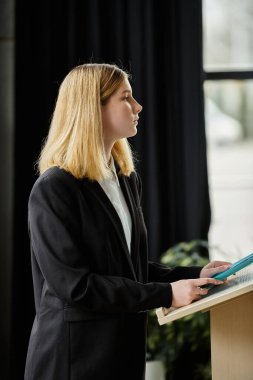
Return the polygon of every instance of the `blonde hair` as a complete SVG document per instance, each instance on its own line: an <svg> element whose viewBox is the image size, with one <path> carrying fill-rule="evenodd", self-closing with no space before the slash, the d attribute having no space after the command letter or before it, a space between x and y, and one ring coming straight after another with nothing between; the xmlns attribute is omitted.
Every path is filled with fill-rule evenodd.
<svg viewBox="0 0 253 380"><path fill-rule="evenodd" d="M76 178L81 179L85 177L94 180L100 180L110 177L110 172L104 151L101 109L101 105L105 104L109 98L118 88L126 77L130 76L116 65L102 64L83 64L72 69L63 81L60 87L48 135L40 154L38 161L39 174L41 174L51 167L57 166L69 172ZM119 167L121 173L127 176L134 170L132 151L126 138L115 141L112 151L112 155Z"/></svg>

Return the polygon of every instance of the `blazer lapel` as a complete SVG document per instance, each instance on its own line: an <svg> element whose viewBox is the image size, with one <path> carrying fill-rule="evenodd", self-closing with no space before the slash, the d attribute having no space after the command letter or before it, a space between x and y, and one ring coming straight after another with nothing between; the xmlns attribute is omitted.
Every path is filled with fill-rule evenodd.
<svg viewBox="0 0 253 380"><path fill-rule="evenodd" d="M136 275L130 255L128 249L126 240L125 235L121 221L116 210L104 191L97 181L90 181L86 179L82 181L84 185L96 198L99 203L107 214L115 229L115 231L118 236L122 246L122 250L129 264L132 273L136 281ZM130 200L126 199L127 203L129 207L129 201ZM132 240L131 242L131 253L132 251ZM133 218L131 209L130 211L132 218Z"/></svg>
<svg viewBox="0 0 253 380"><path fill-rule="evenodd" d="M137 252L139 232L139 225L137 219L136 207L135 203L136 203L131 190L128 180L125 176L120 175L118 176L122 191L125 197L126 203L127 203L132 220L132 228L131 249L131 258L134 266L135 272L136 273L138 273L137 269L138 261L138 252Z"/></svg>

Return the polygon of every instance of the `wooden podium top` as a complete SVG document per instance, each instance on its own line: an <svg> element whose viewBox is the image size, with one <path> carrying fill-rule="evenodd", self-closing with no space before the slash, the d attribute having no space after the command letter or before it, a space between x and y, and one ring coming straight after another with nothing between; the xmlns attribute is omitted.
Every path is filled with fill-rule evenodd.
<svg viewBox="0 0 253 380"><path fill-rule="evenodd" d="M162 307L157 309L156 312L158 319L159 324L162 325L168 323L186 316L199 311L205 311L209 310L222 303L227 302L252 291L253 291L253 263L247 267L241 270L237 274L229 276L226 283L218 285L213 288L209 290L208 294L204 296L199 300L195 301L189 305L181 307L176 309L170 308L166 308Z"/></svg>

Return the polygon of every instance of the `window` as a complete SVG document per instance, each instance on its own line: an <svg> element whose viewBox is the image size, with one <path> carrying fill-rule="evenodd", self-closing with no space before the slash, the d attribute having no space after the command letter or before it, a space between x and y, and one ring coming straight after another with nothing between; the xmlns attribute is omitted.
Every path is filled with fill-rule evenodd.
<svg viewBox="0 0 253 380"><path fill-rule="evenodd" d="M253 251L253 108L252 104L253 94L253 4L252 0L203 0L203 55L205 79L204 83L205 105L205 115L210 196L212 215L212 219L209 234L210 246L217 246L218 250L211 251L212 258L227 258L231 260L237 259Z"/></svg>

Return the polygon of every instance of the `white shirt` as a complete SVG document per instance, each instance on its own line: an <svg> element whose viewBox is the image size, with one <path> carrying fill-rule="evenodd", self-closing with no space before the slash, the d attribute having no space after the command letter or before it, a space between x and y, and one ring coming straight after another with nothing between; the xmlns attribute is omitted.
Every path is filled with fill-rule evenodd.
<svg viewBox="0 0 253 380"><path fill-rule="evenodd" d="M111 158L110 167L112 171L112 177L99 182L99 183L110 200L118 214L122 224L125 235L128 248L130 254L131 248L131 243L132 223L131 216L126 202L120 186L115 167L113 158Z"/></svg>

